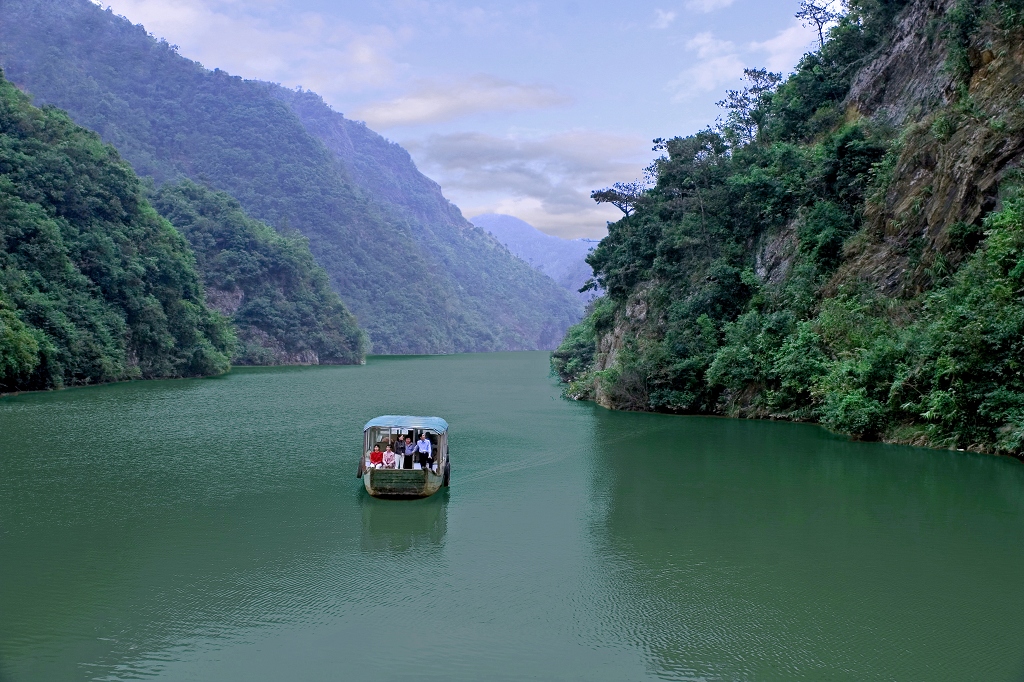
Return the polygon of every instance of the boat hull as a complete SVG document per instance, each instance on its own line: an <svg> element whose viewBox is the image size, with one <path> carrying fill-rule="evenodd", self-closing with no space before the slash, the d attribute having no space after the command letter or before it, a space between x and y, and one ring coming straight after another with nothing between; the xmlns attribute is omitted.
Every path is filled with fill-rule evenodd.
<svg viewBox="0 0 1024 682"><path fill-rule="evenodd" d="M365 489L371 496L385 498L407 498L411 499L427 497L434 494L442 487L443 475L434 473L426 469L419 470L411 469L367 469L362 476Z"/></svg>

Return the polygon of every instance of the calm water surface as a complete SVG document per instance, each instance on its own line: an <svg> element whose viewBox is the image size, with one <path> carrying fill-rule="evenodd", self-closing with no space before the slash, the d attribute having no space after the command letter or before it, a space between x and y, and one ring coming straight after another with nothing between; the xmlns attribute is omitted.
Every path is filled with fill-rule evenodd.
<svg viewBox="0 0 1024 682"><path fill-rule="evenodd" d="M216 379L134 383L0 399L0 680L471 680L1022 680L1024 657L1024 467L1011 459L848 442L814 426L621 413L559 400L543 352L418 358L373 358L363 367L241 369ZM354 476L364 421L383 413L437 414L451 422L452 488L428 500L400 503L369 499Z"/></svg>

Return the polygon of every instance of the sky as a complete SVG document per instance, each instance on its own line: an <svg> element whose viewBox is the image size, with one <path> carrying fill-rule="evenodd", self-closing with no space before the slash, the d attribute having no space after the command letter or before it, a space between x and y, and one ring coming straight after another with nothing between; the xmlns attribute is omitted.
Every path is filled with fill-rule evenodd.
<svg viewBox="0 0 1024 682"><path fill-rule="evenodd" d="M618 211L589 199L592 190L639 178L655 156L650 140L690 134L715 122L725 89L740 87L743 67L765 67L788 74L804 52L815 46L816 34L793 18L798 0L668 0L623 2L570 0L543 2L449 0L96 0L178 47L181 54L210 68L315 91L332 107L407 148L421 171L440 184L445 195L469 217L488 212L512 214L551 234L567 238L601 238Z"/></svg>

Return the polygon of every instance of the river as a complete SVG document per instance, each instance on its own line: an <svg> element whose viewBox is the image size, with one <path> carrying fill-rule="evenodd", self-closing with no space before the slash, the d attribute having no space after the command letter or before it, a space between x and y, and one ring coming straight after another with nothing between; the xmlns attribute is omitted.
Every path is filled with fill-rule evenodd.
<svg viewBox="0 0 1024 682"><path fill-rule="evenodd" d="M398 680L1022 680L1024 674L1024 466L1008 458L851 442L811 425L612 412L559 398L543 352L434 357L373 357L362 367L251 368L213 379L130 383L0 398L0 680ZM368 499L354 475L365 420L386 413L440 415L451 423L452 487L427 500L398 502Z"/></svg>

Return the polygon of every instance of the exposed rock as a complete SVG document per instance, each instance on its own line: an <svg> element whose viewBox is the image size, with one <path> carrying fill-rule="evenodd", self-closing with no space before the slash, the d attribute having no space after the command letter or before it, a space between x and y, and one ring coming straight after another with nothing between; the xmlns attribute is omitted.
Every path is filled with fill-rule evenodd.
<svg viewBox="0 0 1024 682"><path fill-rule="evenodd" d="M245 329L240 333L239 340L242 343L260 347L258 352L264 353L259 364L272 365L320 365L318 354L312 349L290 351L285 348L281 342L260 329L250 327Z"/></svg>
<svg viewBox="0 0 1024 682"><path fill-rule="evenodd" d="M947 49L935 17L946 14L957 0L918 0L902 13L891 40L885 44L879 53L866 56L866 63L854 79L847 101L848 116L869 116L901 126L913 117L926 113L947 102L952 89L952 77L944 67Z"/></svg>
<svg viewBox="0 0 1024 682"><path fill-rule="evenodd" d="M620 351L624 348L627 338L642 338L645 334L645 326L652 321L648 320L649 304L647 298L652 289L652 285L641 285L624 307L624 314L617 315L613 328L599 336L595 361L595 370L602 371L612 368ZM614 397L607 392L603 382L599 378L594 385L594 399L597 404L609 409L629 409L630 405L625 405L619 396Z"/></svg>
<svg viewBox="0 0 1024 682"><path fill-rule="evenodd" d="M783 281L791 268L798 247L797 232L794 224L788 224L777 234L765 235L761 238L755 257L755 273L762 282L768 284L777 284Z"/></svg>
<svg viewBox="0 0 1024 682"><path fill-rule="evenodd" d="M837 274L832 289L851 279L870 281L888 295L913 295L929 285L929 270L941 253L954 262L959 255L950 250L949 228L958 223L976 224L995 207L999 184L1008 170L1018 166L1024 151L1024 37L1018 32L1010 36L988 25L972 47L974 69L966 88L966 96L954 102L954 82L945 67L944 41L925 34L936 13L947 10L952 0L917 2L904 15L896 38L886 52L859 73L849 99L850 106L877 119L908 124L890 182L882 198L868 205L866 216L870 239L851 243L844 265Z"/></svg>
<svg viewBox="0 0 1024 682"><path fill-rule="evenodd" d="M228 316L232 315L238 310L242 303L244 298L244 293L241 289L225 290L212 287L207 287L205 290L206 300L208 307L224 315Z"/></svg>

